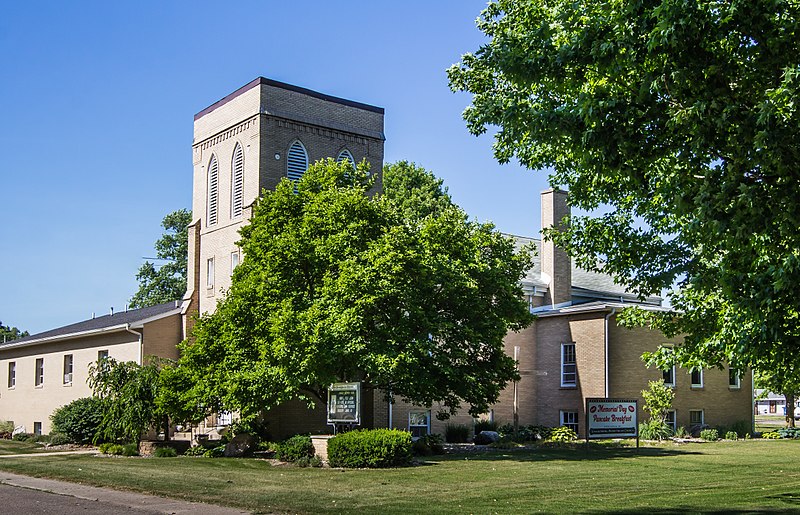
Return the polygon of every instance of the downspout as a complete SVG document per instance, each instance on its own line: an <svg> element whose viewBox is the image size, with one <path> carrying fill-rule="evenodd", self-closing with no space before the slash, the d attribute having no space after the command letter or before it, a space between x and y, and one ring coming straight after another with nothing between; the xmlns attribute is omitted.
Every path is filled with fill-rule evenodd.
<svg viewBox="0 0 800 515"><path fill-rule="evenodd" d="M390 399L389 397L388 412L388 429L393 429L393 398L391 395L391 390L389 391Z"/></svg>
<svg viewBox="0 0 800 515"><path fill-rule="evenodd" d="M604 319L605 330L604 331L604 350L605 354L604 358L605 368L605 378L604 376L605 389L604 394L605 398L609 398L609 321L610 317L616 314L616 307L611 309L611 312L606 315Z"/></svg>
<svg viewBox="0 0 800 515"><path fill-rule="evenodd" d="M138 351L139 349L138 364L143 366L143 346L142 341L143 333L138 332L130 329L130 324L126 324L125 330L130 333L138 336Z"/></svg>

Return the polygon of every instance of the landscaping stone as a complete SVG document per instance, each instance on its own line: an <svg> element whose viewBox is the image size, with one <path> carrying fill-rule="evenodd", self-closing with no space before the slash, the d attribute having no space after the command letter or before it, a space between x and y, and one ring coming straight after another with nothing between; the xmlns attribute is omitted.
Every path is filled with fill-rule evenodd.
<svg viewBox="0 0 800 515"><path fill-rule="evenodd" d="M483 435L489 439L490 439L492 443L496 442L500 440L500 435L498 432L494 431L481 431L480 435Z"/></svg>
<svg viewBox="0 0 800 515"><path fill-rule="evenodd" d="M139 443L138 453L142 456L152 456L157 448L170 447L174 448L178 454L183 454L190 447L190 442L183 440L172 440L168 441L158 440L144 440Z"/></svg>
<svg viewBox="0 0 800 515"><path fill-rule="evenodd" d="M238 434L226 444L224 451L224 457L242 457L254 450L258 442L255 436L248 434Z"/></svg>

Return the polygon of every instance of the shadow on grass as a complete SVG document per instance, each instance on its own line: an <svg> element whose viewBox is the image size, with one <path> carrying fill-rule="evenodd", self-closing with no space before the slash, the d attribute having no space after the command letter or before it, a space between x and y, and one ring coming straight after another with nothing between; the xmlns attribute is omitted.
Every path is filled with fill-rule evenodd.
<svg viewBox="0 0 800 515"><path fill-rule="evenodd" d="M494 449L482 451L454 452L439 456L426 457L421 459L431 461L460 461L464 460L481 461L519 461L523 462L560 460L561 461L593 461L614 459L649 458L690 455L698 455L703 453L681 449L669 449L657 447L614 447L598 444L591 444L588 449L583 445L579 445L572 448L552 448L544 447L504 450Z"/></svg>

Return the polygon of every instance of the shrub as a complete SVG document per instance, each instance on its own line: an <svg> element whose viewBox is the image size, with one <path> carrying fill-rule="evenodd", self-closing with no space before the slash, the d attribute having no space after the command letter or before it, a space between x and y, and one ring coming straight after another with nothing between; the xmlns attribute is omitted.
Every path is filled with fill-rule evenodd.
<svg viewBox="0 0 800 515"><path fill-rule="evenodd" d="M469 433L469 429L466 425L460 424L447 424L445 427L445 441L449 443L464 443L468 441Z"/></svg>
<svg viewBox="0 0 800 515"><path fill-rule="evenodd" d="M23 442L28 441L35 441L35 437L36 435L32 433L18 433L14 435L13 435L12 439L15 441L19 441Z"/></svg>
<svg viewBox="0 0 800 515"><path fill-rule="evenodd" d="M81 444L91 443L101 425L103 417L103 401L96 397L88 397L75 400L55 410L51 416L53 431L67 435L71 442Z"/></svg>
<svg viewBox="0 0 800 515"><path fill-rule="evenodd" d="M544 440L548 439L551 435L553 429L549 427L541 425L531 425L527 426L530 430L534 437L534 439L540 440Z"/></svg>
<svg viewBox="0 0 800 515"><path fill-rule="evenodd" d="M715 429L705 429L700 432L700 438L707 441L717 441L719 438L719 432Z"/></svg>
<svg viewBox="0 0 800 515"><path fill-rule="evenodd" d="M520 444L516 442L509 436L504 436L499 440L495 442L489 444L489 447L496 449L509 450L507 449L517 448L521 446Z"/></svg>
<svg viewBox="0 0 800 515"><path fill-rule="evenodd" d="M726 431L725 438L727 440L738 440L738 435L736 431L728 431L727 433Z"/></svg>
<svg viewBox="0 0 800 515"><path fill-rule="evenodd" d="M72 441L67 435L60 433L52 433L48 436L49 444L53 446L65 445L70 443Z"/></svg>
<svg viewBox="0 0 800 515"><path fill-rule="evenodd" d="M651 419L644 423L640 424L639 427L640 438L646 440L659 440L659 441L667 439L672 435L672 431L670 427L659 419Z"/></svg>
<svg viewBox="0 0 800 515"><path fill-rule="evenodd" d="M154 452L154 456L158 458L171 458L177 456L177 452L175 448L166 446L164 447L160 447L156 448Z"/></svg>
<svg viewBox="0 0 800 515"><path fill-rule="evenodd" d="M777 433L783 438L795 439L800 438L800 428L790 428L788 427L777 430Z"/></svg>
<svg viewBox="0 0 800 515"><path fill-rule="evenodd" d="M549 441L559 443L567 443L576 441L578 437L575 431L565 426L561 426L553 429L549 437Z"/></svg>
<svg viewBox="0 0 800 515"><path fill-rule="evenodd" d="M689 435L685 427L681 426L676 429L674 437L675 436L679 438L685 438Z"/></svg>
<svg viewBox="0 0 800 515"><path fill-rule="evenodd" d="M225 445L219 445L221 446L214 447L205 451L203 455L204 457L215 458L219 458L224 456Z"/></svg>
<svg viewBox="0 0 800 515"><path fill-rule="evenodd" d="M126 444L122 446L122 456L138 456L139 454L138 449L138 445L135 443L129 443L131 444Z"/></svg>
<svg viewBox="0 0 800 515"><path fill-rule="evenodd" d="M276 458L282 461L291 462L296 462L302 458L314 455L314 448L310 436L306 435L296 435L278 444L276 448Z"/></svg>
<svg viewBox="0 0 800 515"><path fill-rule="evenodd" d="M751 431L751 425L749 421L741 420L732 424L728 431L735 431L738 437L743 438Z"/></svg>
<svg viewBox="0 0 800 515"><path fill-rule="evenodd" d="M125 448L122 444L108 443L104 443L99 446L100 452L104 454L115 455L123 455Z"/></svg>
<svg viewBox="0 0 800 515"><path fill-rule="evenodd" d="M315 456L305 456L296 461L295 464L300 467L322 467L322 461L319 456L313 455Z"/></svg>
<svg viewBox="0 0 800 515"><path fill-rule="evenodd" d="M188 448L184 453L185 456L202 456L206 453L207 449L201 445L197 445Z"/></svg>
<svg viewBox="0 0 800 515"><path fill-rule="evenodd" d="M379 468L408 465L411 461L412 455L412 445L411 436L409 432L390 429L376 429L353 431L340 434L329 440L328 445L328 458L331 466L351 468Z"/></svg>
<svg viewBox="0 0 800 515"><path fill-rule="evenodd" d="M484 431L497 431L500 424L496 421L488 420L477 420L474 425L474 434L477 435Z"/></svg>
<svg viewBox="0 0 800 515"><path fill-rule="evenodd" d="M778 431L772 431L774 432L770 432L762 433L762 439L781 439L782 437Z"/></svg>
<svg viewBox="0 0 800 515"><path fill-rule="evenodd" d="M12 433L14 429L14 425L13 421L0 421L0 433Z"/></svg>

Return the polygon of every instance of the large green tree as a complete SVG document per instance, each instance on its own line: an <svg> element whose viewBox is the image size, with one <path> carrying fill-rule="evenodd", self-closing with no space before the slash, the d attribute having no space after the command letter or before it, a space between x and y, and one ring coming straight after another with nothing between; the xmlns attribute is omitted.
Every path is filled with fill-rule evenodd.
<svg viewBox="0 0 800 515"><path fill-rule="evenodd" d="M162 223L165 233L155 242L156 258L165 262L158 266L148 260L141 266L136 276L139 286L138 290L131 299L129 304L131 308L140 308L180 299L185 293L187 284L188 226L191 222L191 212L184 209L180 209L165 216Z"/></svg>
<svg viewBox="0 0 800 515"><path fill-rule="evenodd" d="M603 216L574 216L564 233L547 233L586 269L601 269L643 296L679 284L670 301L685 316L663 315L648 320L671 334L689 333L674 355L689 366L730 361L788 375L800 368L800 328L796 290L800 280L800 121L800 4L793 0L723 1L644 0L640 2L551 0L495 0L483 12L477 24L489 41L448 71L452 89L473 93L472 103L464 113L469 129L477 135L496 126L494 152L500 162L516 158L529 169L549 169L551 184L569 188L571 205L586 210L607 207Z"/></svg>
<svg viewBox="0 0 800 515"><path fill-rule="evenodd" d="M16 339L25 337L29 335L28 331L22 331L16 327L3 325L0 321L0 343L2 343Z"/></svg>
<svg viewBox="0 0 800 515"><path fill-rule="evenodd" d="M250 224L242 229L240 245L246 257L235 271L231 287L213 314L201 316L194 328L194 340L183 345L178 367L165 370L166 383L172 384L171 409L188 420L216 410L239 410L245 419L292 399L320 402L331 382L362 381L363 386L436 408L443 417L468 404L472 413L483 413L516 374L514 361L504 353L503 340L509 329L520 329L532 322L518 283L531 261L527 252L515 253L512 242L495 231L492 225L469 221L428 171L405 162L384 168L384 194L370 194L372 184L365 166L328 161L312 165L296 185L284 179L273 191L265 191L255 206Z"/></svg>

